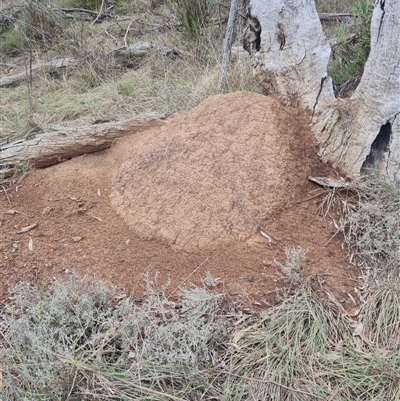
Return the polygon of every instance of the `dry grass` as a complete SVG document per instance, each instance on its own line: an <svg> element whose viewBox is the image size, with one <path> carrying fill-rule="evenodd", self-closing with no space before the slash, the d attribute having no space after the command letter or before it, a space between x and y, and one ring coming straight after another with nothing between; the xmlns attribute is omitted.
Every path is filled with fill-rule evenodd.
<svg viewBox="0 0 400 401"><path fill-rule="evenodd" d="M55 130L62 126L90 124L97 120L116 120L130 117L136 113L150 111L173 113L193 107L210 95L217 93L220 51L225 27L211 25L201 38L187 38L176 27L176 18L165 4L153 5L154 13L138 11L130 20L92 25L78 21L69 25L64 39L58 41L47 50L46 57L75 56L79 61L77 65L63 69L44 70L30 83L24 83L14 88L0 88L0 144L20 138L28 138L39 132ZM227 91L245 90L260 91L252 77L252 69L248 60L239 60L231 64ZM153 49L148 55L131 59L131 63L141 68L126 69L127 60L115 59L110 51L127 43L131 44L144 40L153 44ZM42 49L38 48L31 52L24 51L23 57L16 60L24 71L31 58L33 65L44 57ZM185 52L180 58L163 55L163 50L177 48Z"/></svg>
<svg viewBox="0 0 400 401"><path fill-rule="evenodd" d="M399 217L400 207L400 187L398 183L391 182L386 178L372 173L352 183L345 191L330 192L329 196L334 198L339 207L337 226L338 231L343 235L344 243L348 249L351 260L361 266L372 279L377 280L390 278L397 279L399 275L400 223Z"/></svg>
<svg viewBox="0 0 400 401"><path fill-rule="evenodd" d="M279 306L270 309L250 332L239 341L237 349L231 356L231 375L230 379L232 389L237 389L235 396L230 400L245 400L262 399L275 400L328 399L329 393L325 380L320 380L314 367L322 357L335 351L339 344L345 340L344 336L350 329L350 322L340 316L340 312L332 305L324 301L324 294L318 292L309 281L303 286L301 291L286 300Z"/></svg>
<svg viewBox="0 0 400 401"><path fill-rule="evenodd" d="M142 69L130 71L106 80L100 85L87 85L93 75L97 80L96 73L87 69L74 71L73 74L56 78L46 75L35 81L32 87L32 99L30 103L27 85L22 85L10 90L0 90L3 95L0 99L0 112L2 116L2 123L0 127L0 143L19 138L27 138L38 132L55 130L60 126L83 125L91 124L97 120L116 120L130 117L138 112L155 111L172 113L193 107L209 96L217 93L218 64L201 66L192 60L178 59L169 60L158 54L153 54ZM249 90L257 91L258 87L253 80L249 62L239 61L231 66L228 91Z"/></svg>
<svg viewBox="0 0 400 401"><path fill-rule="evenodd" d="M231 357L228 386L231 392L227 399L232 400L342 400L374 399L378 400L397 399L399 391L400 370L396 361L400 355L398 349L392 353L393 348L371 346L372 342L367 336L372 333L365 331L364 342L355 341L354 333L363 333L354 329L360 324L348 319L338 303L325 299L325 294L316 283L306 282L298 293L284 301L280 306L272 308L241 339ZM376 314L376 307L371 302L370 309ZM372 296L380 297L379 290ZM384 315L387 320L389 311Z"/></svg>
<svg viewBox="0 0 400 401"><path fill-rule="evenodd" d="M382 350L383 353L393 351L398 352L400 345L400 285L399 281L389 281L387 280L381 283L368 298L363 308L363 317L364 331L376 348Z"/></svg>
<svg viewBox="0 0 400 401"><path fill-rule="evenodd" d="M352 7L357 0L316 0L316 5L318 12L344 13L348 13L351 12Z"/></svg>
<svg viewBox="0 0 400 401"><path fill-rule="evenodd" d="M66 0L35 2L21 0L15 4L23 4L25 12L20 16L22 29L9 29L3 32L1 45L3 62L19 65L21 71L25 71L31 60L35 63L44 58L65 57L78 57L78 65L61 70L53 69L43 71L31 84L24 83L14 88L0 88L0 144L21 138L28 138L39 132L55 130L60 126L83 125L90 124L97 120L117 120L130 117L137 112L152 111L172 113L193 107L207 97L217 92L217 86L220 58L225 25L202 23L201 36L191 37L182 34L183 27L174 7L170 3L153 0L143 0L135 2L135 6L122 0L115 1L115 10L120 13L129 13L126 19L106 21L100 24L76 20L65 20L59 13L50 11L58 7L84 7L97 10L101 2L94 0ZM242 60L231 64L227 91L247 90L259 92L260 88L253 80L250 61ZM129 58L124 60L115 59L112 49L146 40L155 46L149 55L130 60L138 69L126 69ZM343 12L348 10L353 2L329 0L316 2L319 11ZM227 16L228 6L218 3L212 9L214 18L218 21ZM177 48L185 52L185 56L172 58L160 54L163 50ZM14 10L9 3L3 3L4 9ZM237 29L237 39L240 43L240 20ZM39 25L30 22L40 21Z"/></svg>
<svg viewBox="0 0 400 401"><path fill-rule="evenodd" d="M336 228L336 235L341 235L343 239L343 245L348 249L350 261L363 268L366 275L371 278L375 279L379 277L388 278L397 278L399 273L400 223L399 217L400 207L400 189L399 184L379 175L371 170L371 173L352 182L347 182L345 188L338 188L328 189L319 207L319 212L326 217L333 220Z"/></svg>
<svg viewBox="0 0 400 401"><path fill-rule="evenodd" d="M295 294L260 315L247 315L226 306L222 295L197 287L186 289L178 305L168 297L168 285L160 286L153 280L147 280L147 297L139 303L101 284L74 277L66 282L56 282L51 294L40 294L31 285L21 284L12 292L13 299L0 314L1 335L0 350L2 381L0 395L4 401L19 399L52 400L209 400L243 401L248 400L304 400L345 401L362 399L397 400L400 394L399 339L399 291L397 285L383 284L370 293L357 321L352 321L332 295L328 297L318 280L305 280Z"/></svg>

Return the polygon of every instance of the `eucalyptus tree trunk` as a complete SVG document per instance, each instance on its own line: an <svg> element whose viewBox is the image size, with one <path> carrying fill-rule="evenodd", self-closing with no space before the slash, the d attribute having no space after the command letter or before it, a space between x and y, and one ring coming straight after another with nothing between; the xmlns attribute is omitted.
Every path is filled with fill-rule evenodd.
<svg viewBox="0 0 400 401"><path fill-rule="evenodd" d="M279 97L284 104L305 109L310 112L311 126L320 146L320 155L323 161L328 162L348 177L356 177L369 168L377 168L391 178L400 180L400 2L396 0L375 0L371 26L371 50L360 84L350 99L335 99L332 82L326 71L330 54L330 46L323 32L313 1L305 0L247 0L248 26L244 36L244 48L249 51L253 59L255 77L267 93Z"/></svg>

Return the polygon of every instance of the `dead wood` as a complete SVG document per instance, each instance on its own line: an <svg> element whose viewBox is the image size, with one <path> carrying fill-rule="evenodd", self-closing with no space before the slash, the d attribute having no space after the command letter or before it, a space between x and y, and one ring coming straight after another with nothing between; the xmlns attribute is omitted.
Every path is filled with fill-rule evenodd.
<svg viewBox="0 0 400 401"><path fill-rule="evenodd" d="M51 68L63 68L78 64L78 59L73 57L69 57L65 58L52 60L49 62L35 64L30 68L13 75L0 77L0 87L13 87L18 85L22 81L27 80L29 81L36 76L42 69ZM107 54L112 54L115 58L122 57L128 58L129 61L131 55L142 57L150 53L154 46L148 42L138 42L128 46L123 46L108 52ZM162 55L168 57L183 57L190 56L190 53L177 48L161 48L157 51ZM145 62L138 63L130 61L125 64L129 68L140 68Z"/></svg>
<svg viewBox="0 0 400 401"><path fill-rule="evenodd" d="M318 13L319 19L322 21L336 21L341 20L346 18L350 18L354 17L354 15L349 13Z"/></svg>
<svg viewBox="0 0 400 401"><path fill-rule="evenodd" d="M67 13L87 13L94 16L97 16L99 13L95 11L83 8L60 8L54 10L59 10L64 12Z"/></svg>
<svg viewBox="0 0 400 401"><path fill-rule="evenodd" d="M39 63L31 67L32 75L31 77L30 71L24 71L14 75L10 76L5 76L0 78L0 87L15 86L21 81L29 77L29 80L33 76L38 74L39 71L43 68L61 68L70 66L76 64L77 60L76 58L70 57L71 58L54 59L49 62L45 63Z"/></svg>
<svg viewBox="0 0 400 401"><path fill-rule="evenodd" d="M102 22L106 18L111 18L110 12L116 6L112 5L103 11L103 2L101 8L99 12L83 8L56 8L52 11L59 11L63 12L65 16L71 18L69 14L76 14L72 18L76 19L89 20L93 20L93 23L98 23Z"/></svg>
<svg viewBox="0 0 400 401"><path fill-rule="evenodd" d="M163 125L166 115L157 113L146 113L124 121L89 126L68 128L55 132L50 132L39 134L33 139L26 141L20 140L0 147L0 175L4 178L13 174L20 168L24 166L42 168L62 162L76 156L80 155L104 150L110 147L114 139L130 134L134 134L148 128Z"/></svg>
<svg viewBox="0 0 400 401"><path fill-rule="evenodd" d="M6 25L7 24L11 24L13 25L20 15L22 11L22 7L20 6L12 6L7 8L3 8L0 11L0 27L2 27Z"/></svg>
<svg viewBox="0 0 400 401"><path fill-rule="evenodd" d="M222 92L225 88L227 79L227 75L231 54L233 34L238 8L238 0L232 0L230 10L226 32L226 33L223 45L223 52L220 73L219 79L218 86L219 91Z"/></svg>

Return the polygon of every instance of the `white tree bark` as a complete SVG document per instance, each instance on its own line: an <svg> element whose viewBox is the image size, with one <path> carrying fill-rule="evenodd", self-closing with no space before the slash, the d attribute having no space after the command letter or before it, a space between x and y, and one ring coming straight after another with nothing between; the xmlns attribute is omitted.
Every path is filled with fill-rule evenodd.
<svg viewBox="0 0 400 401"><path fill-rule="evenodd" d="M321 147L320 152L322 160L331 164L349 177L356 177L364 170L372 167L377 168L393 179L400 179L400 124L399 120L400 106L400 2L396 0L375 0L375 4L371 27L371 50L361 82L352 98L343 101L335 99L331 80L327 74L327 68L330 52L329 45L323 33L314 2L306 0L271 0L267 2L260 0L248 0L249 27L251 27L245 35L244 47L252 54L256 79L263 85L265 92L279 97L283 103L309 110L312 115L312 129ZM258 25L258 31L253 27Z"/></svg>
<svg viewBox="0 0 400 401"><path fill-rule="evenodd" d="M400 2L396 0L376 0L371 23L371 51L364 69L364 73L360 83L349 102L354 111L352 120L345 132L336 134L341 138L342 146L336 151L328 145L324 151L326 159L336 164L350 175L355 176L366 168L377 168L393 179L400 180L400 123L399 119L400 109Z"/></svg>
<svg viewBox="0 0 400 401"><path fill-rule="evenodd" d="M334 99L331 81L327 74L327 65L330 54L330 46L326 39L313 1L305 0L292 1L288 0L271 0L267 2L262 0L249 0L248 6L249 28L244 36L244 46L253 55L255 73L255 77L265 90L267 94L277 95L284 104L292 106L298 106L314 111L318 99L323 98Z"/></svg>

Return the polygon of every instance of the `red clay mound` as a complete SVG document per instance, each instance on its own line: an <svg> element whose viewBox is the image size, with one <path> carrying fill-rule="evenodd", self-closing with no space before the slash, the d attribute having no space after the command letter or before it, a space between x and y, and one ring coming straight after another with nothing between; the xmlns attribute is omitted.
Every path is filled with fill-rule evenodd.
<svg viewBox="0 0 400 401"><path fill-rule="evenodd" d="M120 139L108 151L82 156L44 170L33 170L12 185L4 186L0 195L0 300L6 298L8 287L23 279L45 285L56 277L63 277L74 272L118 285L134 296L142 296L143 275L148 274L153 278L157 271L159 283L171 282L170 292L173 297L191 282L200 284L208 272L215 278L220 278L217 289L230 295L240 303L265 306L274 302L277 289L288 284L280 279L281 270L274 261L285 262L285 248L300 246L308 251L303 267L305 276L318 274L330 290L348 307L354 306L350 296L357 279L357 270L349 268L338 237L333 237L333 226L316 213L323 190L307 180L308 175L332 175L330 169L319 161L316 144L303 116L269 98L251 93L233 93L210 98L193 110L176 115L167 120L163 128L151 129ZM28 233L19 230L37 223ZM262 236L259 226L268 237Z"/></svg>
<svg viewBox="0 0 400 401"><path fill-rule="evenodd" d="M264 219L275 215L290 202L299 197L303 189L302 185L316 164L315 148L303 139L310 132L306 121L300 119L297 110L282 107L276 100L258 94L243 92L211 97L191 111L177 115L162 128L127 140L124 145L131 150L128 158L119 166L112 193L112 203L118 212L141 237L161 239L180 249L189 250L207 247L217 247L225 243L248 240L259 233L258 228Z"/></svg>

